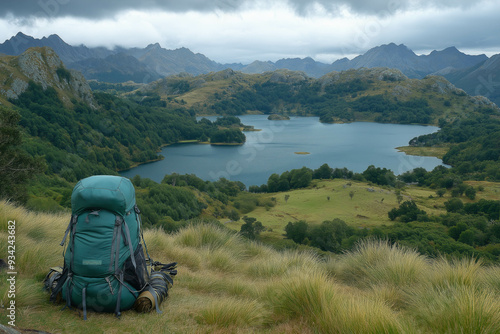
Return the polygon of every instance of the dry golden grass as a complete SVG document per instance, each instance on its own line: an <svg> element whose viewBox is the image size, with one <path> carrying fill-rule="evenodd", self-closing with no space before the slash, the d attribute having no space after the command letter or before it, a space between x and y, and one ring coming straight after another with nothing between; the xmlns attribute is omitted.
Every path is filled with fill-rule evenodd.
<svg viewBox="0 0 500 334"><path fill-rule="evenodd" d="M231 231L208 225L192 225L174 234L166 234L162 229L151 229L144 232L151 257L162 262L177 261L179 273L168 298L160 307L163 313L138 314L134 311L124 311L120 321L111 314L89 313L89 320L84 322L78 310L61 310L61 305L50 304L40 282L51 266L63 265L62 248L58 245L68 224L69 215L36 214L0 201L0 259L7 253L7 220L16 220L16 324L18 328L43 330L52 333L138 333L142 332L167 333L442 333L472 332L493 333L499 332L500 266L487 267L474 259L455 261L427 259L414 251L389 245L379 241L366 242L351 252L325 259L310 253L293 251L278 252L260 244L243 239ZM7 284L0 284L0 296L3 306L9 302ZM0 323L8 323L4 312L0 312ZM3 283L6 279L4 271L0 278Z"/></svg>

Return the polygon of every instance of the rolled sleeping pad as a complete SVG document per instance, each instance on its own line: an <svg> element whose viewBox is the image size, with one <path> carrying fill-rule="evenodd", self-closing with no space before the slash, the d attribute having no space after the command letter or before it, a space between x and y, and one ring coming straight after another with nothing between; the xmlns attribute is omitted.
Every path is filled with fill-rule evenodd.
<svg viewBox="0 0 500 334"><path fill-rule="evenodd" d="M159 312L159 307L164 300L168 297L168 289L172 287L173 281L169 274L161 271L152 271L150 278L149 289L142 292L136 300L133 307L137 312L145 313L150 312L156 308Z"/></svg>

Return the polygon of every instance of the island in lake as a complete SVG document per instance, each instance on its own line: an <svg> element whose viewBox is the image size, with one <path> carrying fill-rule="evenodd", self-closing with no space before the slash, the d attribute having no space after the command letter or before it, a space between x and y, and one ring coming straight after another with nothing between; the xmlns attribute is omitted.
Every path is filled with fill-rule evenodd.
<svg viewBox="0 0 500 334"><path fill-rule="evenodd" d="M272 114L268 116L268 120L290 120L290 117L286 115L276 114Z"/></svg>

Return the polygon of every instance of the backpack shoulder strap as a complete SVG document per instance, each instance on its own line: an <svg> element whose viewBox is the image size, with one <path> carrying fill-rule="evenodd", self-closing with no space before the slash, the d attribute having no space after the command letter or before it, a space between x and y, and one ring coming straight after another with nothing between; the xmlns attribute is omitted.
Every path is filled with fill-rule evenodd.
<svg viewBox="0 0 500 334"><path fill-rule="evenodd" d="M113 269L113 265L114 263L114 268L116 274L119 270L118 266L120 250L120 240L122 233L121 228L122 230L122 222L124 221L122 217L118 215L116 215L114 228L112 240L110 257L109 266L109 270Z"/></svg>
<svg viewBox="0 0 500 334"><path fill-rule="evenodd" d="M134 269L137 269L137 267L134 254L133 245L132 246L130 231L127 224L125 220L121 220L123 221L123 225L122 232L124 232L125 233L124 238L125 245L129 245L128 246L130 252L130 256Z"/></svg>
<svg viewBox="0 0 500 334"><path fill-rule="evenodd" d="M72 215L72 216L69 223L64 235L64 236L60 244L60 246L64 246L65 242L70 231L73 225L75 225L77 221L78 216L76 215Z"/></svg>

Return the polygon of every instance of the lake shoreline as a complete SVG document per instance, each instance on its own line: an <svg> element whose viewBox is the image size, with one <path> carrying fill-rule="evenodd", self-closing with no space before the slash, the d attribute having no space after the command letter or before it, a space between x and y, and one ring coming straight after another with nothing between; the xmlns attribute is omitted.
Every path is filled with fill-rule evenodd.
<svg viewBox="0 0 500 334"><path fill-rule="evenodd" d="M399 150L394 147L402 148L414 137L435 132L440 129L436 126L389 124L363 121L343 124L322 124L317 116L308 117L294 116L290 120L281 122L268 120L266 115L240 115L241 122L262 130L247 132L247 139L245 143L213 143L194 141L181 141L164 146L161 152L166 159L141 164L137 170L131 168L121 174L127 177L132 177L136 174L156 180L161 180L164 175L173 173L194 174L202 179L214 181L221 178L242 182L248 186L266 183L269 176L273 173L281 173L287 170L305 167L315 169L326 163L333 168L346 168L357 173L364 171L370 165L391 169L397 175L420 166L430 171L438 165L443 165L441 160L428 153L417 159L403 153L403 149ZM175 145L173 144L206 144L204 145ZM213 121L217 116L208 118Z"/></svg>

